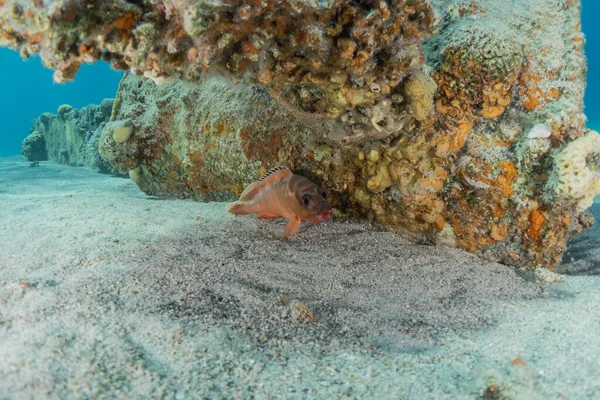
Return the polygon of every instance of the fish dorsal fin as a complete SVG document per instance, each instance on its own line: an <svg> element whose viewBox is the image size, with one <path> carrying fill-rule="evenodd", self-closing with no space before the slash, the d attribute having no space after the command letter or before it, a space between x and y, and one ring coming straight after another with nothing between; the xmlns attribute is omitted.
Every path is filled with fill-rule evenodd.
<svg viewBox="0 0 600 400"><path fill-rule="evenodd" d="M278 166L271 169L263 176L258 180L267 184L292 175L292 172L287 168L282 166Z"/></svg>
<svg viewBox="0 0 600 400"><path fill-rule="evenodd" d="M240 197L239 201L251 201L260 191L264 187L270 184L283 178L290 176L294 174L286 167L279 166L271 169L263 176L257 181L248 186L242 193Z"/></svg>

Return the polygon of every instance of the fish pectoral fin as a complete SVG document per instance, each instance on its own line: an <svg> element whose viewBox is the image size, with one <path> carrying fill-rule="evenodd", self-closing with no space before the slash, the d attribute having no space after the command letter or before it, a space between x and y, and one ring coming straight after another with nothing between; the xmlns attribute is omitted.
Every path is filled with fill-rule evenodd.
<svg viewBox="0 0 600 400"><path fill-rule="evenodd" d="M287 238L295 234L300 230L301 224L301 219L298 217L294 217L293 219L289 220L288 224L286 226L285 230L283 234L283 238Z"/></svg>
<svg viewBox="0 0 600 400"><path fill-rule="evenodd" d="M278 215L264 212L254 216L255 219L266 219L277 218L280 216Z"/></svg>

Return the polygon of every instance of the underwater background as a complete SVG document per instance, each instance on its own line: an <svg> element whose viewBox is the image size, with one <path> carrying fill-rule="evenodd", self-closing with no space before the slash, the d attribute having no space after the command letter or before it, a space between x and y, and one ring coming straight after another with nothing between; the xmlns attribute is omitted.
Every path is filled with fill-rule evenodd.
<svg viewBox="0 0 600 400"><path fill-rule="evenodd" d="M44 112L56 113L57 108L63 104L69 104L77 109L90 104L100 104L104 98L114 98L122 72L112 70L106 62L100 62L90 65L84 64L73 83L55 84L52 80L53 71L44 67L36 55L24 63L19 53L5 48L0 48L0 86L3 92L0 98L0 109L3 115L3 122L0 126L0 156L20 154L22 141L30 133L31 121ZM600 27L597 23L597 18L600 14L600 2L596 0L582 0L582 28L586 36L585 50L588 62L587 87L585 97L585 108L588 119L588 127L595 130L600 130Z"/></svg>
<svg viewBox="0 0 600 400"><path fill-rule="evenodd" d="M0 156L20 154L22 141L30 133L31 121L45 112L56 113L58 107L63 104L69 104L75 108L79 108L92 104L100 104L104 98L114 98L123 72L112 70L106 62L100 62L90 65L84 64L81 68L75 81L63 84L55 84L52 79L53 71L43 66L39 57L35 56L24 62L18 52L2 47L0 51L0 85L2 92L0 99L0 107L2 111L3 119L0 129Z"/></svg>
<svg viewBox="0 0 600 400"><path fill-rule="evenodd" d="M0 398L332 399L600 399L600 223L600 171L600 134L591 130L582 136L585 110L587 126L600 132L600 0L474 0L300 1L301 11L281 5L291 3L221 0L207 1L0 0L0 46L14 33L14 43L61 40L45 54L66 76L96 53L85 41L88 34L114 65L145 73L160 81L177 73L186 79L162 85L111 69L108 63L83 64L73 83L56 84L37 56L25 62L17 52L0 47L0 103L3 119L0 128ZM261 49L256 71L264 86L233 85L225 77L200 74L200 63L230 68L242 56L252 60ZM251 196L271 200L294 211L289 221L267 208L260 218L235 214ZM427 60L422 59L416 39L432 33L433 9L444 21L436 34L424 43ZM287 85L314 68L318 73L316 82ZM209 29L196 24L205 21L206 3L218 10ZM325 218L310 218L310 204L327 204ZM399 84L395 72L404 65L416 65ZM293 61L306 55L312 62L295 71ZM185 36L175 15L190 17ZM32 26L19 23L19 16L31 15ZM253 35L236 39L240 26ZM377 40L377 51L359 28ZM290 226L300 230L281 241ZM217 58L199 59L199 49ZM131 55L111 52L114 48L134 51ZM41 26L51 26L50 32L31 32ZM277 90L280 77L290 91ZM255 14L250 24L237 23Z"/></svg>
<svg viewBox="0 0 600 400"><path fill-rule="evenodd" d="M582 0L582 28L586 36L586 42L585 49L588 62L587 87L585 97L586 114L588 118L588 126L592 129L596 130L600 129L600 25L599 27L596 20L600 13L600 3L596 0Z"/></svg>

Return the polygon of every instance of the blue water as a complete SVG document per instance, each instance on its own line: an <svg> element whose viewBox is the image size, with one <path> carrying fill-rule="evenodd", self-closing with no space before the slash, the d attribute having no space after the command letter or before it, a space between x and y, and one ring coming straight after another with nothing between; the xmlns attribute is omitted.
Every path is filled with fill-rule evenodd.
<svg viewBox="0 0 600 400"><path fill-rule="evenodd" d="M19 53L5 48L0 48L0 107L2 119L0 126L0 156L20 154L22 141L30 133L31 121L44 112L56 113L57 108L63 104L69 104L76 108L80 108L92 103L98 104L105 98L113 98L115 94L123 72L112 70L106 62L100 62L90 65L83 65L74 82L59 84L53 83L52 77L53 71L44 67L39 57L33 57L29 60L24 62L20 57Z"/></svg>
<svg viewBox="0 0 600 400"><path fill-rule="evenodd" d="M44 67L37 56L25 62L21 60L19 53L0 47L0 87L2 91L0 98L0 107L2 118L0 126L0 156L19 154L22 140L29 134L31 120L45 112L54 112L62 104L69 104L77 108L93 103L98 104L105 98L114 97L122 72L111 70L107 63L101 62L90 65L83 65L74 82L55 85L52 80L52 71ZM588 126L600 131L600 25L597 20L600 15L600 0L582 0L582 28L586 36L586 53L588 60L588 84L585 97L586 112L588 119Z"/></svg>
<svg viewBox="0 0 600 400"><path fill-rule="evenodd" d="M582 0L582 29L586 35L586 44L585 49L588 63L587 86L585 96L585 111L588 118L588 126L593 129L600 130L600 24L598 24L598 18L600 15L600 1L596 0Z"/></svg>

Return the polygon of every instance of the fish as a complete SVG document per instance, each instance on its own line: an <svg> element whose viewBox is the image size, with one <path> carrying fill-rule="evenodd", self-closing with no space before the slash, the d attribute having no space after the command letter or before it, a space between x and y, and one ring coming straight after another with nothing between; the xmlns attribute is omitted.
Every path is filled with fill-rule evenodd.
<svg viewBox="0 0 600 400"><path fill-rule="evenodd" d="M270 170L262 177L245 188L238 201L227 204L227 211L236 215L247 215L257 213L254 218L266 219L282 217L289 220L281 239L287 239L300 231L302 221L317 223L330 220L333 214L333 210L327 198L327 192L321 192L315 184L305 177L294 174L286 167L277 167Z"/></svg>

